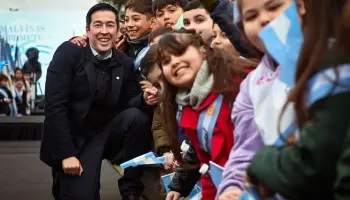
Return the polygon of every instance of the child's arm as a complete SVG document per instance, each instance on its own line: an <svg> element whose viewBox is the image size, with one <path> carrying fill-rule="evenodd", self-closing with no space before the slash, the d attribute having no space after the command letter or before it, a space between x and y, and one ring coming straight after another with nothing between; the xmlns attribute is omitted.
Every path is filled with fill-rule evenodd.
<svg viewBox="0 0 350 200"><path fill-rule="evenodd" d="M234 4L229 0L201 0L202 5L210 12L210 15L213 20L220 28L226 35L235 48L241 55L242 56L246 58L252 58L252 55L248 49L244 44L242 40L242 37L241 32L238 27L234 22Z"/></svg>
<svg viewBox="0 0 350 200"><path fill-rule="evenodd" d="M234 133L234 145L232 149L230 154L229 159L225 165L223 174L223 178L221 183L218 189L217 196L221 195L225 191L233 189L238 189L243 190L243 180L246 169L250 163L254 155L260 148L264 146L262 139L257 129L254 119L254 112L252 103L250 99L249 92L249 75L242 83L240 87L240 91L235 101L231 116L235 126Z"/></svg>
<svg viewBox="0 0 350 200"><path fill-rule="evenodd" d="M195 150L191 144L190 145L189 143L190 147L184 156L184 162L193 165L198 165L198 168L190 169L186 169L182 167L178 167L172 181L168 187L169 187L171 191L175 191L180 193L182 197L187 197L191 192L193 188L200 178L199 167L200 167L200 163L199 159Z"/></svg>
<svg viewBox="0 0 350 200"><path fill-rule="evenodd" d="M160 106L158 106L155 110L153 117L152 126L152 131L154 142L155 147L155 151L158 155L162 155L167 152L170 152L171 140L169 136L165 130L165 128L163 124L160 112Z"/></svg>

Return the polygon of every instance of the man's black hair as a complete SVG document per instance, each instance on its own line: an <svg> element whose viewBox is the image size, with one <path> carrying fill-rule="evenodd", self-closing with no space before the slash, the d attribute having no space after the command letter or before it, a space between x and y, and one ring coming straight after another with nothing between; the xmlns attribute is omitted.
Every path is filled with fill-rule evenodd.
<svg viewBox="0 0 350 200"><path fill-rule="evenodd" d="M188 2L188 0L153 0L152 10L153 10L154 15L156 14L157 10L159 10L164 8L169 5L176 5L182 8L183 9L184 9Z"/></svg>
<svg viewBox="0 0 350 200"><path fill-rule="evenodd" d="M200 1L198 0L192 0L191 2L190 0L186 6L185 5L184 12L196 9L201 9L201 8L205 9L204 8Z"/></svg>
<svg viewBox="0 0 350 200"><path fill-rule="evenodd" d="M92 21L92 19L91 18L94 13L98 11L110 11L114 13L116 17L116 23L118 30L119 28L119 22L118 11L111 5L107 3L99 3L90 8L86 16L86 26L88 29Z"/></svg>

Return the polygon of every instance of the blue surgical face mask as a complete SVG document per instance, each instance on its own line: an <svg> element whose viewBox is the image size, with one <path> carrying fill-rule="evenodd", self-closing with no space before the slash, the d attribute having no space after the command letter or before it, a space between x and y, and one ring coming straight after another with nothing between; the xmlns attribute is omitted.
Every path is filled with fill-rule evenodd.
<svg viewBox="0 0 350 200"><path fill-rule="evenodd" d="M300 52L301 47L303 43L303 34L301 30L301 26L299 20L299 16L297 7L295 1L293 0L291 4L283 13L268 24L259 34L260 39L262 40L269 54L280 64L281 68L279 79L283 82L289 86L295 86L295 74L297 66L297 63Z"/></svg>

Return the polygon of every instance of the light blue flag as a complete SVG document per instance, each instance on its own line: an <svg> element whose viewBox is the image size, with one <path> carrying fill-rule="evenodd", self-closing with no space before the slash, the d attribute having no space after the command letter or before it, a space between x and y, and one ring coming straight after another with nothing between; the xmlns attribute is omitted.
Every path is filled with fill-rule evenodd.
<svg viewBox="0 0 350 200"><path fill-rule="evenodd" d="M240 17L239 10L237 6L237 1L233 2L233 19L234 17L233 21L235 24L239 22L240 21Z"/></svg>
<svg viewBox="0 0 350 200"><path fill-rule="evenodd" d="M3 68L7 65L7 61L0 61L0 72L1 72Z"/></svg>
<svg viewBox="0 0 350 200"><path fill-rule="evenodd" d="M210 168L210 175L213 182L216 187L217 189L222 180L223 167L219 166L219 165L211 161L209 162Z"/></svg>
<svg viewBox="0 0 350 200"><path fill-rule="evenodd" d="M201 194L202 190L201 188L197 183L192 190L188 197L184 198L181 199L184 200L200 200L202 196ZM176 172L169 174L161 177L167 193L171 192L170 191L170 188L167 186L171 183L173 176L174 178L175 173Z"/></svg>
<svg viewBox="0 0 350 200"><path fill-rule="evenodd" d="M135 158L125 162L120 165L121 168L124 169L128 168L129 167L133 167L147 165L163 165L165 162L165 158L163 157L156 157L154 153L153 152L149 152L149 153L144 154Z"/></svg>
<svg viewBox="0 0 350 200"><path fill-rule="evenodd" d="M136 70L141 68L142 67L141 65L141 61L146 54L150 48L149 44L148 46L144 47L138 54L134 62L134 68L135 72Z"/></svg>
<svg viewBox="0 0 350 200"><path fill-rule="evenodd" d="M267 50L272 57L279 63L281 67L281 71L279 77L280 80L285 83L289 86L295 86L295 75L297 63L300 51L303 41L303 35L301 29L297 7L295 1L293 0L291 4L281 15L277 17L266 26L259 34L259 36L263 42Z"/></svg>
<svg viewBox="0 0 350 200"><path fill-rule="evenodd" d="M183 24L184 16L183 14L182 14L177 21L176 25L175 23L175 28L178 30L184 27L184 22Z"/></svg>
<svg viewBox="0 0 350 200"><path fill-rule="evenodd" d="M331 67L319 72L312 77L308 82L308 93L306 101L308 108L312 105L317 101L328 96L335 95L343 93L350 93L350 64L343 64L345 65L340 65L336 67Z"/></svg>

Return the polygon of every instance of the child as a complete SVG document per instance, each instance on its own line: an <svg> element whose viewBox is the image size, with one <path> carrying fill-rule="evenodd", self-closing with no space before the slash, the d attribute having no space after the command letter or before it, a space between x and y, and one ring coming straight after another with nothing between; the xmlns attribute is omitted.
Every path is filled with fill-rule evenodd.
<svg viewBox="0 0 350 200"><path fill-rule="evenodd" d="M255 59L261 56L258 54L254 54L250 45L247 45L244 40L242 40L241 32L240 28L241 28L239 23L237 24L234 22L238 21L233 17L237 18L236 8L236 1L233 5L230 0L200 0L204 8L209 12L212 19L220 28L225 34L239 53L245 58L251 58Z"/></svg>
<svg viewBox="0 0 350 200"><path fill-rule="evenodd" d="M197 167L193 169L186 169L182 167L176 168L176 172L171 182L171 184L166 186L171 190L168 195L166 199L178 199L180 196L185 197L189 195L192 189L198 180L200 176L199 171L199 162L197 154L192 145L187 141L190 145L190 149L186 153L184 159L187 162L193 165L197 165ZM142 73L147 79L153 85L157 88L158 101L163 102L162 101L164 97L163 93L164 89L164 77L162 72L158 64L158 46L159 45L155 44L150 47L150 49L142 60ZM152 127L153 134L154 138L162 138L166 139L168 143L165 148L163 147L158 148L159 154L167 158L167 162L164 167L165 170L174 170L175 165L171 165L174 161L173 157L170 152L171 139L164 129L163 122L164 121L161 116L162 103L161 103L157 107L154 116ZM178 138L180 143L186 139L180 134Z"/></svg>
<svg viewBox="0 0 350 200"><path fill-rule="evenodd" d="M180 30L167 34L160 39L159 44L159 59L166 83L164 87L163 112L163 118L166 122L167 131L172 137L172 149L175 157L180 163L183 160L179 152L179 146L177 138L178 133L177 128L178 123L176 120L177 104L183 106L179 123L180 127L184 128L186 134L195 149L202 164L212 161L222 166L226 163L230 151L233 145L233 123L228 119L230 114L230 102L234 99L237 92L237 87L246 74L243 69L250 66L245 65L244 61L238 61L223 51L211 48L203 41L199 35L188 31ZM215 199L216 189L210 177L205 175L201 177L202 187L202 199L207 200ZM217 113L218 118L213 121L215 125L212 130L208 130L208 134L201 132L205 125L203 120L199 121L199 117L206 113L212 113ZM213 102L217 107L212 107Z"/></svg>
<svg viewBox="0 0 350 200"><path fill-rule="evenodd" d="M148 37L152 29L153 18L152 7L152 0L128 0L125 5L125 25L126 33L128 37L127 40L127 44L124 52L131 57L136 58L139 52L148 45Z"/></svg>
<svg viewBox="0 0 350 200"><path fill-rule="evenodd" d="M14 98L18 109L18 113L22 115L26 115L27 103L27 92L25 89L25 85L23 77L22 79L19 79L15 80L14 90L15 92L15 98Z"/></svg>
<svg viewBox="0 0 350 200"><path fill-rule="evenodd" d="M179 18L183 13L185 7L188 2L187 0L154 0L153 3L152 8L155 19L156 22L159 27L173 27L177 22Z"/></svg>
<svg viewBox="0 0 350 200"><path fill-rule="evenodd" d="M12 92L8 89L9 85L9 80L8 76L4 75L5 74L0 73L0 116L8 116L13 115L13 110L12 112L13 107L11 105L13 101L13 99Z"/></svg>
<svg viewBox="0 0 350 200"><path fill-rule="evenodd" d="M211 46L217 48L225 50L232 55L239 56L241 56L240 55L232 44L226 36L227 35L223 32L222 31L217 24L214 24L213 34L212 37Z"/></svg>
<svg viewBox="0 0 350 200"><path fill-rule="evenodd" d="M199 0L191 0L186 6L183 14L184 16L183 22L184 24L184 28L187 29L192 29L196 30L196 33L200 35L205 42L209 42L212 36L213 26L213 21L210 16L206 9L202 6Z"/></svg>
<svg viewBox="0 0 350 200"><path fill-rule="evenodd" d="M275 192L287 199L349 199L348 176L343 176L350 170L344 163L338 164L341 155L348 146L344 141L349 138L350 116L349 108L350 104L350 67L349 52L350 46L348 38L349 30L349 6L345 6L349 1L322 0L324 1L311 0L305 2L305 8L299 3L299 10L304 38L298 60L295 86L291 91L288 97L288 104L292 102L299 130L299 140L282 147L265 147L257 153L247 171L249 181L259 186L264 185L262 195ZM254 23L258 18L251 17L247 12L253 10L260 14L267 11L258 5L262 4L249 5L249 0L243 0L238 6L243 11L242 15L245 22ZM336 193L333 192L336 185Z"/></svg>
<svg viewBox="0 0 350 200"><path fill-rule="evenodd" d="M164 89L163 87L162 74L159 68L155 67L156 63L156 56L154 56L154 51L158 49L152 46L157 44L159 40L164 34L172 31L172 29L168 27L169 28L160 28L154 31L150 34L149 41L151 45L150 50L146 54L141 61L141 66L142 74L145 76L152 86L157 88L159 98L159 102L161 102L161 94ZM164 129L163 122L160 115L160 107L158 106L155 110L153 117L152 126L152 133L154 138L155 152L159 155L163 155L170 152L171 144L171 140L168 135Z"/></svg>
<svg viewBox="0 0 350 200"><path fill-rule="evenodd" d="M277 78L280 68L270 56L265 55L256 69L251 73L247 77L241 84L239 93L234 104L231 117L235 125L235 145L230 154L230 158L227 163L224 169L222 182L219 186L218 191L218 195L220 200L237 198L243 189L243 180L245 171L252 159L255 153L265 145L273 145L279 138L278 126L279 116L287 99L287 93L288 89L287 85L281 83ZM264 46L258 35L261 30L272 20L283 12L289 6L292 0L286 0L270 3L264 0L244 0L238 1L238 5L243 26L245 36L250 43L259 51L267 54L266 48ZM284 113L283 119L285 120L282 128L283 130L293 121L294 111L290 105ZM301 17L305 14L301 1L298 0L299 10ZM240 152L247 153L243 156Z"/></svg>

